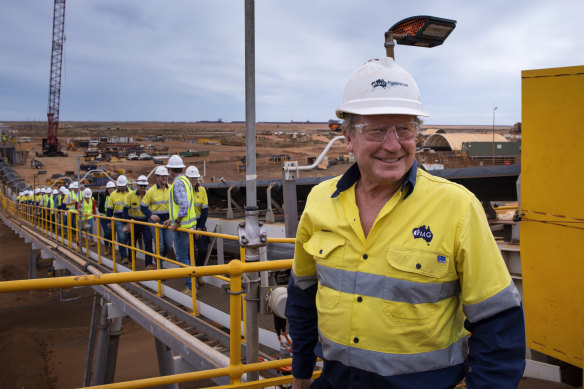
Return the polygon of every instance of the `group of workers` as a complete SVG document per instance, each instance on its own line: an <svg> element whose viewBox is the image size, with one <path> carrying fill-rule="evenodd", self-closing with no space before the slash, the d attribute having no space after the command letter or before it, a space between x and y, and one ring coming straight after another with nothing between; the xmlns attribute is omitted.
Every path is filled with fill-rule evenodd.
<svg viewBox="0 0 584 389"><path fill-rule="evenodd" d="M79 192L79 182L71 182L68 188L62 186L59 190L48 188L37 188L20 192L16 202L39 206L49 220L56 221L54 209L68 210L80 216L68 219L64 211L62 223L75 228L77 224L85 230L93 232L95 215L113 217L113 229L118 247L121 265L130 265L128 248L124 246L129 244L131 239L130 226L125 220L134 220L133 229L135 242L141 237L144 252L156 254L153 244L158 237L160 255L166 257L174 246L175 259L184 264L190 266L190 237L186 229L205 231L208 212L208 200L206 190L201 184L201 176L196 166L186 167L179 155L172 155L166 166L159 166L154 172L155 184L149 187L148 177L141 175L136 181L136 190L128 189L128 178L124 175L118 176L115 182L110 180L106 185L106 190L96 203L91 189L86 188ZM196 247L195 262L196 266L204 266L208 250L208 237L194 233L193 239ZM100 225L105 239L112 240L112 219L100 218ZM145 254L145 270L153 270L157 267L151 254ZM192 294L191 278L186 278L183 293ZM111 254L111 243L105 242L105 255ZM168 182L169 175L173 181ZM91 244L96 245L92 239Z"/></svg>

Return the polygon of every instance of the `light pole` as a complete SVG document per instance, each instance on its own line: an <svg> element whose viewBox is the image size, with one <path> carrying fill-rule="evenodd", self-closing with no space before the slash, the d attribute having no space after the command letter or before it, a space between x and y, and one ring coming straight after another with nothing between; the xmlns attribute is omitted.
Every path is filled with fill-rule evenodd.
<svg viewBox="0 0 584 389"><path fill-rule="evenodd" d="M496 106L494 106L493 111L493 115L492 134L492 164L495 165L495 111L499 108Z"/></svg>

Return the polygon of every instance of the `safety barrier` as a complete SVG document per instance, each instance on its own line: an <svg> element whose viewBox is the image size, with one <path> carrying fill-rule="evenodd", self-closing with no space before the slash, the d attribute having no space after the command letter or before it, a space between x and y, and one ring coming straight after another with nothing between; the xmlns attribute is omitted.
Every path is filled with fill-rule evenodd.
<svg viewBox="0 0 584 389"><path fill-rule="evenodd" d="M240 259L234 259L227 264L196 267L193 240L195 234L233 240L238 240L238 236L187 229L178 229L188 233L190 241L190 266L160 255L159 232L161 225L98 215L91 215L98 220L105 218L113 225L115 221L128 223L131 237L130 244L117 243L114 228L111 237L102 237L100 233L100 222L96 223L97 230L95 234L80 228L79 215L78 211L51 209L23 203L17 204L0 193L0 202L4 208L13 218L61 244L80 253L80 235L85 235L85 256L89 257L89 240L94 239L97 243L98 264L101 264L101 242L106 242L112 245L113 272L97 275L76 276L0 282L0 293L31 290L62 288L158 280L158 295L162 296L161 281L190 277L193 281L193 314L197 316L196 303L196 278L204 276L213 276L229 281L230 317L230 361L229 366L215 369L95 386L101 388L140 388L228 376L231 383L218 388L261 388L291 383L292 379L290 375L241 383L242 376L246 373L291 366L291 358L253 363L241 364L241 342L246 340L241 331L242 311L245 312L245 301L242 286L242 276L249 272L291 269L292 259L264 261L245 263L245 248L240 248ZM137 223L155 227L156 253L151 253L135 247L134 227ZM115 250L115 244L127 248L132 251L132 272L117 272ZM156 259L159 270L135 271L136 252L152 255ZM268 243L295 243L293 238L268 238ZM171 269L159 269L162 262L172 263L180 267ZM321 373L317 370L312 377L317 378ZM89 215L81 213L82 218Z"/></svg>

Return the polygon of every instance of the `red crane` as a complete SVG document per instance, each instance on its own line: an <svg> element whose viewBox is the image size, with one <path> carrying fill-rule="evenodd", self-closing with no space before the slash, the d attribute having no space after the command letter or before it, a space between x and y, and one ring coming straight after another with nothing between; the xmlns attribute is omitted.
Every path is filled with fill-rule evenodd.
<svg viewBox="0 0 584 389"><path fill-rule="evenodd" d="M50 76L50 82L48 108L47 119L48 117L48 131L47 138L43 140L43 154L49 156L61 155L58 139L61 79L64 38L65 6L65 0L54 0L54 7L52 45Z"/></svg>

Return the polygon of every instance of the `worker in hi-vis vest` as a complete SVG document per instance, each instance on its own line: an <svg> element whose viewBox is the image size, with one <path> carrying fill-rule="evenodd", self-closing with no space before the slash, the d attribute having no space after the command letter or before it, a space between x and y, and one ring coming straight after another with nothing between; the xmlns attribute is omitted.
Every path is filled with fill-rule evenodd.
<svg viewBox="0 0 584 389"><path fill-rule="evenodd" d="M189 233L177 230L180 226L181 229L194 229L196 225L196 215L193 200L193 192L191 184L188 179L183 173L185 166L181 157L176 154L170 157L166 166L173 181L170 188L169 199L169 214L170 218L164 224L165 227L170 226L174 234L174 249L178 261L190 267L190 244ZM185 287L182 292L188 295L192 294L192 286L190 278L185 278Z"/></svg>

